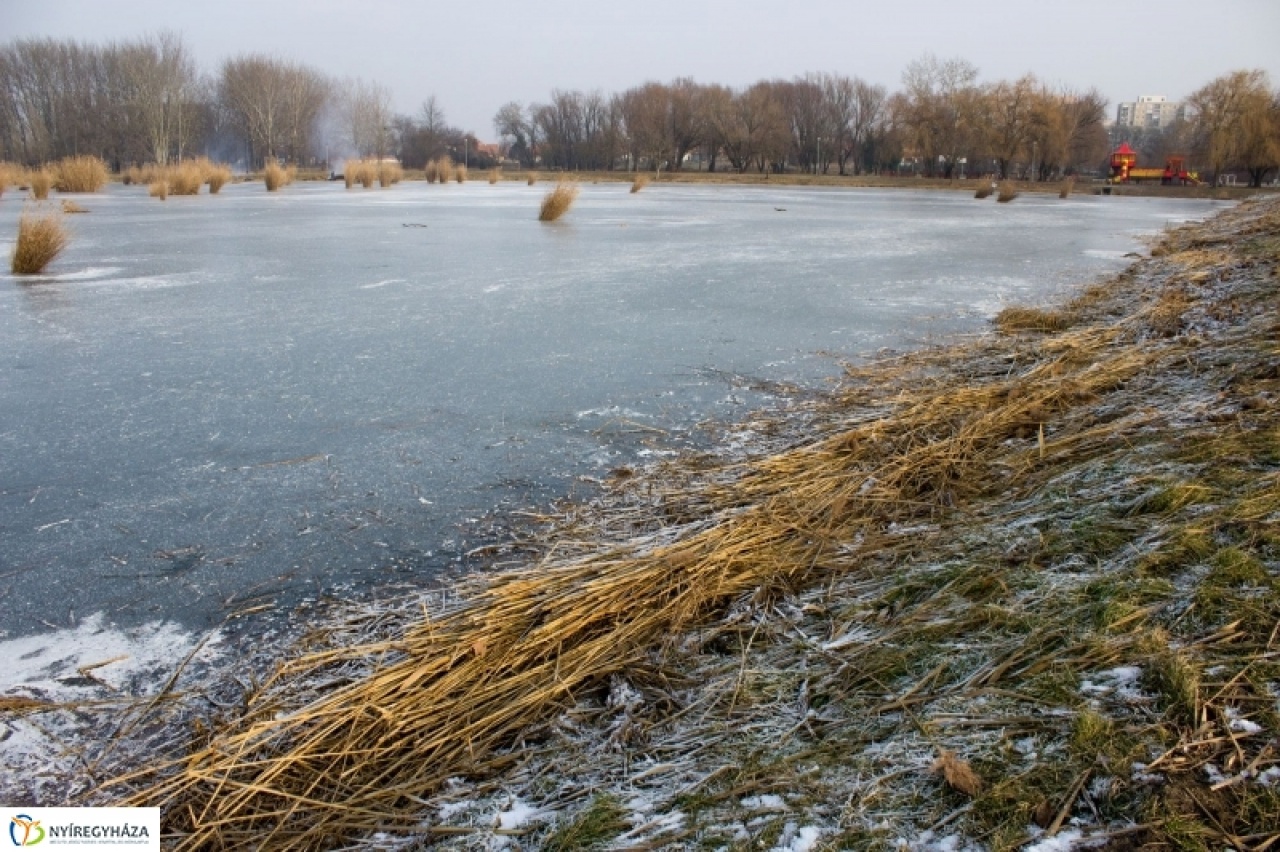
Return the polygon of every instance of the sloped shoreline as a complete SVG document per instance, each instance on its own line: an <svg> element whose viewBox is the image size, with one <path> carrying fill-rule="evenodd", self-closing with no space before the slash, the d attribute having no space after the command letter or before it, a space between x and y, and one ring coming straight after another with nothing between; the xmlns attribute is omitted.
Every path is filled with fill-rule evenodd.
<svg viewBox="0 0 1280 852"><path fill-rule="evenodd" d="M200 719L183 754L102 786L95 800L160 805L176 848L666 848L1051 849L1089 840L1117 849L1192 843L1262 848L1280 834L1280 425L1280 320L1276 302L1280 202L1255 201L1167 234L1151 256L1052 311L1006 312L995 335L850 370L844 388L785 417L742 424L721 453L620 474L600 501L545 520L529 565L476 579L406 614L371 610L329 628L320 647L249 687L244 701Z"/></svg>

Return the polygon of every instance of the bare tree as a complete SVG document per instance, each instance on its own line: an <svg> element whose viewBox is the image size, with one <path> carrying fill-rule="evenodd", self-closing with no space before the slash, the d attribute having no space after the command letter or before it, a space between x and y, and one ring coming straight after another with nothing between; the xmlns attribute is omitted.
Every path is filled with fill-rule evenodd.
<svg viewBox="0 0 1280 852"><path fill-rule="evenodd" d="M1210 168L1213 182L1231 164L1250 170L1251 185L1256 179L1259 186L1262 178L1275 164L1273 149L1276 144L1275 128L1269 115L1274 101L1266 72L1259 70L1229 72L1211 81L1188 98L1196 114L1194 123L1200 153Z"/></svg>
<svg viewBox="0 0 1280 852"><path fill-rule="evenodd" d="M977 104L974 85L978 73L976 67L959 58L940 60L931 53L908 64L903 76L905 91L904 113L901 117L910 144L921 159L928 174L950 177L961 155L970 144L975 126L973 111Z"/></svg>
<svg viewBox="0 0 1280 852"><path fill-rule="evenodd" d="M287 62L261 54L250 54L226 60L222 67L218 85L219 99L240 128L249 147L249 166L257 166L269 159L285 156L298 163L310 153L312 133L328 97L329 87L323 75L304 65Z"/></svg>
<svg viewBox="0 0 1280 852"><path fill-rule="evenodd" d="M347 142L358 156L383 158L389 149L393 119L390 90L375 82L367 82L360 78L345 80L339 88L338 100Z"/></svg>
<svg viewBox="0 0 1280 852"><path fill-rule="evenodd" d="M534 166L536 134L536 128L526 115L524 107L518 102L513 101L503 105L494 116L493 124L495 131L506 144L509 156L517 160L526 167Z"/></svg>
<svg viewBox="0 0 1280 852"><path fill-rule="evenodd" d="M162 165L167 163L172 156L181 159L192 140L197 111L197 96L199 77L195 62L179 34L164 32L126 45L119 49L128 95L127 105L147 141L149 159Z"/></svg>

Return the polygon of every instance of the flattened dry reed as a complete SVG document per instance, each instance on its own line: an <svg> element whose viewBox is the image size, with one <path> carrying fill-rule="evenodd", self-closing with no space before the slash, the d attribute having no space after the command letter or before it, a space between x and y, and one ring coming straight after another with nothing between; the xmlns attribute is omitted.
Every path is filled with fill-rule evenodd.
<svg viewBox="0 0 1280 852"><path fill-rule="evenodd" d="M63 251L69 240L69 236L60 218L54 214L40 215L24 213L20 218L17 238L11 257L11 271L15 274L40 274Z"/></svg>
<svg viewBox="0 0 1280 852"><path fill-rule="evenodd" d="M630 189L631 194L637 193L650 183L650 176L646 173L640 173L634 179Z"/></svg>
<svg viewBox="0 0 1280 852"><path fill-rule="evenodd" d="M546 222L552 222L558 220L569 210L579 193L579 186L567 181L561 181L550 191L545 195L540 206L539 221Z"/></svg>

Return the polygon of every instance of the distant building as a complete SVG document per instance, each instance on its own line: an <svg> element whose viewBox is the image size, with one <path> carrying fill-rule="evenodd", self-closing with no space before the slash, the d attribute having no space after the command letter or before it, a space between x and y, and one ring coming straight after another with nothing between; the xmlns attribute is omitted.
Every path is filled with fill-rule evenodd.
<svg viewBox="0 0 1280 852"><path fill-rule="evenodd" d="M1148 129L1160 129L1168 126L1176 121L1187 118L1187 104L1168 101L1164 95L1143 95L1135 102L1126 102L1118 104L1116 122L1117 127L1136 127Z"/></svg>

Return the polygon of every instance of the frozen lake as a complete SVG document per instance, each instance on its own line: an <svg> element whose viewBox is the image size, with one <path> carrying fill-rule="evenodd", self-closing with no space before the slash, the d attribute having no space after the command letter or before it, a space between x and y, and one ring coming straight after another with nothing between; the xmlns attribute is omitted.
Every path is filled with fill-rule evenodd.
<svg viewBox="0 0 1280 852"><path fill-rule="evenodd" d="M1005 304L1043 302L1068 286L1120 268L1143 234L1213 211L1212 202L1165 199L1023 197L1008 206L943 192L653 185L632 196L627 184L587 185L566 220L548 226L535 221L537 205L548 185L402 185L389 190L347 191L339 184L297 185L270 195L258 184L225 187L221 195L156 201L141 188L120 186L77 200L92 212L68 217L74 241L45 277L0 280L0 637L71 626L97 611L121 626L168 618L192 629L217 625L231 612L271 601L281 608L328 591L428 579L480 542L474 519L496 510L538 505L573 490L578 477L637 462L698 420L732 419L762 400L730 375L821 385L839 370L835 358L913 346L950 334L977 331ZM0 244L8 255L22 203L13 192L0 201Z"/></svg>

